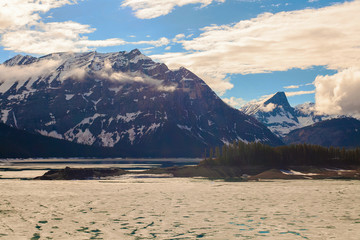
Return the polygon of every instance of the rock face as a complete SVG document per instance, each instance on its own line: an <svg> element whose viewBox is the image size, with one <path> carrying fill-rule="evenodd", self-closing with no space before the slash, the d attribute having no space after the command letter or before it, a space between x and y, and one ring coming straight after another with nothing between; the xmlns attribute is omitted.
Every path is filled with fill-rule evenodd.
<svg viewBox="0 0 360 240"><path fill-rule="evenodd" d="M290 131L306 126L313 124L317 122L334 118L340 117L341 116L318 115L315 110L314 103L305 103L294 107L290 106L287 98L284 92L278 92L270 98L261 101L255 102L251 102L243 106L240 110L249 115L253 116L268 127L273 133L280 137L286 136Z"/></svg>
<svg viewBox="0 0 360 240"><path fill-rule="evenodd" d="M309 126L291 131L284 139L287 144L298 143L305 143L319 145L327 147L333 146L336 147L360 147L360 121L356 119L352 118L338 118L319 122Z"/></svg>
<svg viewBox="0 0 360 240"><path fill-rule="evenodd" d="M234 140L259 141L272 145L278 145L283 143L263 125L251 117L227 105L196 75L184 68L173 71L168 69L166 65L154 62L136 49L130 52L120 52L103 54L95 52L83 53L56 53L38 58L18 55L2 64L2 69L7 74L0 74L0 98L1 120L8 125L31 132L88 145L116 148L128 156L200 156L205 148L224 144Z"/></svg>

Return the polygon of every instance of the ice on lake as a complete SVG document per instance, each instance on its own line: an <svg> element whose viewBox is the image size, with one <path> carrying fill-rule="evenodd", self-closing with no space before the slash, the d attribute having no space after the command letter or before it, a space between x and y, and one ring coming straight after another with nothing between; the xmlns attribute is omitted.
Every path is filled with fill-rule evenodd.
<svg viewBox="0 0 360 240"><path fill-rule="evenodd" d="M0 179L0 239L337 239L358 240L360 235L360 181L308 180L253 182L224 182L201 179L159 178L131 178L127 177L109 180L73 181L25 181L10 179Z"/></svg>

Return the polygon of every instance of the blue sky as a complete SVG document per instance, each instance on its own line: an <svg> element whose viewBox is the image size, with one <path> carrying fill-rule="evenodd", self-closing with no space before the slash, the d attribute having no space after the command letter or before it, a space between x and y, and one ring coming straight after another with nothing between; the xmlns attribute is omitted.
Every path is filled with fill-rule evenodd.
<svg viewBox="0 0 360 240"><path fill-rule="evenodd" d="M347 106L355 99L348 97L347 90L359 87L357 71L359 65L360 27L358 27L360 6L359 1L294 0L128 0L4 0L0 5L0 61L2 62L20 53L39 56L52 52L67 51L85 51L96 50L100 52L128 51L137 48L155 60L163 62L173 68L184 66L203 78L225 101L237 108L248 101L261 98L279 91L286 91L291 104L295 105L309 101L316 102L323 112L330 111L330 103L337 103L342 111L347 111ZM344 85L344 76L351 79Z"/></svg>

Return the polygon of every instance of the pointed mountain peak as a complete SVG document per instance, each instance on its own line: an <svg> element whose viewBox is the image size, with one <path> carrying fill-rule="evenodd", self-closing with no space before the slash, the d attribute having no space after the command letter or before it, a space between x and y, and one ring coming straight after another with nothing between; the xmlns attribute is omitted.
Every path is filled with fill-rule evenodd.
<svg viewBox="0 0 360 240"><path fill-rule="evenodd" d="M264 105L266 105L270 103L276 104L277 105L290 106L290 105L287 98L285 93L283 92L278 92L275 94L270 98L264 102Z"/></svg>
<svg viewBox="0 0 360 240"><path fill-rule="evenodd" d="M288 112L294 116L295 116L294 112L294 108L290 105L286 96L285 92L278 92L275 94L270 98L264 102L264 106L270 105L268 104L273 104L275 108L274 109L278 107L282 107L286 112Z"/></svg>
<svg viewBox="0 0 360 240"><path fill-rule="evenodd" d="M129 53L129 54L134 55L141 55L142 54L139 49L136 48L136 49L131 50Z"/></svg>

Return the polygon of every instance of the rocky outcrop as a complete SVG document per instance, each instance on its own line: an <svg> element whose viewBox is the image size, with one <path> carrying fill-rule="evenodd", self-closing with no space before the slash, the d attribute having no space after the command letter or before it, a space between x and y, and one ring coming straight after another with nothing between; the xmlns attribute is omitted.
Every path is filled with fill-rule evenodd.
<svg viewBox="0 0 360 240"><path fill-rule="evenodd" d="M55 170L51 170L47 172L42 176L36 177L35 180L85 180L98 179L104 177L115 176L119 176L127 173L127 171L117 168L74 168L66 167L65 169Z"/></svg>

